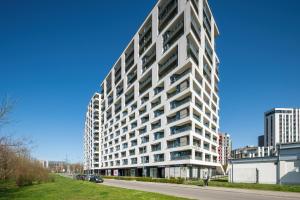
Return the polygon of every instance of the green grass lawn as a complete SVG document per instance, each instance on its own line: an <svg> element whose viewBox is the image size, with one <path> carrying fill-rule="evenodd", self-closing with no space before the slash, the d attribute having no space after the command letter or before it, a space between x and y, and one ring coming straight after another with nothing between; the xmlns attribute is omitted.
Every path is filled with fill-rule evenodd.
<svg viewBox="0 0 300 200"><path fill-rule="evenodd" d="M246 189L265 190L275 191L294 192L300 192L300 185L286 185L266 184L261 184L241 183L231 183L226 180L211 180L213 181L209 181L209 186L221 187L234 188ZM185 184L187 184L203 186L203 182L202 180L198 180L194 181L190 180L191 181L186 181Z"/></svg>
<svg viewBox="0 0 300 200"><path fill-rule="evenodd" d="M12 182L0 182L0 200L14 199L25 200L99 200L154 200L179 200L184 198L173 197L159 194L125 189L97 184L84 181L80 181L74 180L67 178L56 176L55 178L55 182L38 184L19 188Z"/></svg>

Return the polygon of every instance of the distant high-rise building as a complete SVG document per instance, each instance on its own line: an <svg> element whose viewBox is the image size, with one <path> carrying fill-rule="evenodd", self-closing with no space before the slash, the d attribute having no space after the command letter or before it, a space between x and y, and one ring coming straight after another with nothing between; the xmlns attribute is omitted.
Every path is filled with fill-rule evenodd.
<svg viewBox="0 0 300 200"><path fill-rule="evenodd" d="M259 147L263 147L264 145L264 135L260 135L259 137L258 135L258 145Z"/></svg>
<svg viewBox="0 0 300 200"><path fill-rule="evenodd" d="M100 139L101 135L100 132L100 113L99 108L100 100L100 95L99 93L95 93L91 99L88 105L86 115L85 121L84 140L84 171L87 173L98 173L99 171L101 162L100 161L101 157L100 146Z"/></svg>
<svg viewBox="0 0 300 200"><path fill-rule="evenodd" d="M264 135L264 145L267 146L275 146L278 144L298 142L300 141L300 109L288 108L275 108L271 110L264 113L264 128L265 126Z"/></svg>
<svg viewBox="0 0 300 200"><path fill-rule="evenodd" d="M219 161L222 165L226 165L228 162L228 158L229 160L231 156L232 146L232 141L229 134L220 132L219 135L218 139L219 147L218 146Z"/></svg>

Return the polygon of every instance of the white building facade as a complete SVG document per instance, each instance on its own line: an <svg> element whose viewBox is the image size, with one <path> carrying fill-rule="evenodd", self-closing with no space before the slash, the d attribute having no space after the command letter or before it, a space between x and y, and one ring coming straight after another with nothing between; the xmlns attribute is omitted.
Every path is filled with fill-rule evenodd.
<svg viewBox="0 0 300 200"><path fill-rule="evenodd" d="M87 173L95 173L99 172L101 162L100 141L100 135L101 137L100 130L100 95L99 93L95 93L91 99L88 105L86 115L85 121L84 140L84 171Z"/></svg>
<svg viewBox="0 0 300 200"><path fill-rule="evenodd" d="M281 144L295 142L299 142L300 140L300 109L288 108L275 108L267 112L265 112L264 119L264 124L265 128L264 137L265 143L264 141L265 146L276 146L276 144Z"/></svg>
<svg viewBox="0 0 300 200"><path fill-rule="evenodd" d="M153 9L101 84L100 138L99 167L100 173L104 175L125 176L176 177L201 177L203 173L210 173L220 166L218 159L219 100L218 91L219 76L218 71L219 61L215 51L215 40L219 33L211 11L206 0L159 0Z"/></svg>

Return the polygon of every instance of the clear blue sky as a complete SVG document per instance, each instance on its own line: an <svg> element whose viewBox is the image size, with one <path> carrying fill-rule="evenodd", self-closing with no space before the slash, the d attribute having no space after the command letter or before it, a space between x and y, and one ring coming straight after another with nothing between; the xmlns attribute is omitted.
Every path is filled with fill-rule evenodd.
<svg viewBox="0 0 300 200"><path fill-rule="evenodd" d="M25 136L30 138L35 142L34 155L40 159L61 160L67 156L71 161L79 161L82 157L82 144L84 121L86 106L94 91L99 90L100 83L156 2L156 0L100 1L38 0L32 1L0 0L0 99L7 94L18 101L10 117L14 121L0 133L10 133L16 136ZM273 107L300 107L300 83L299 79L300 71L300 16L299 12L300 0L244 0L211 0L210 3L219 27L221 34L217 42L218 54L221 61L220 70L220 95L221 99L220 112L220 120L221 130L231 134L235 147L250 144L256 144L257 136L263 132L263 112Z"/></svg>

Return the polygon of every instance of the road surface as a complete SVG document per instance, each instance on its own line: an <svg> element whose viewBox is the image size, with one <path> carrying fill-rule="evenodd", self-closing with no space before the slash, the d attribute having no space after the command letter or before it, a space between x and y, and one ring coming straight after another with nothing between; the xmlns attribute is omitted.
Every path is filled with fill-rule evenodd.
<svg viewBox="0 0 300 200"><path fill-rule="evenodd" d="M182 185L162 183L142 182L105 179L103 184L105 185L138 190L159 193L168 195L188 198L192 199L209 200L220 200L218 199L227 200L300 200L300 193L282 192L267 191L253 190L237 189L214 187L203 187L188 185Z"/></svg>

